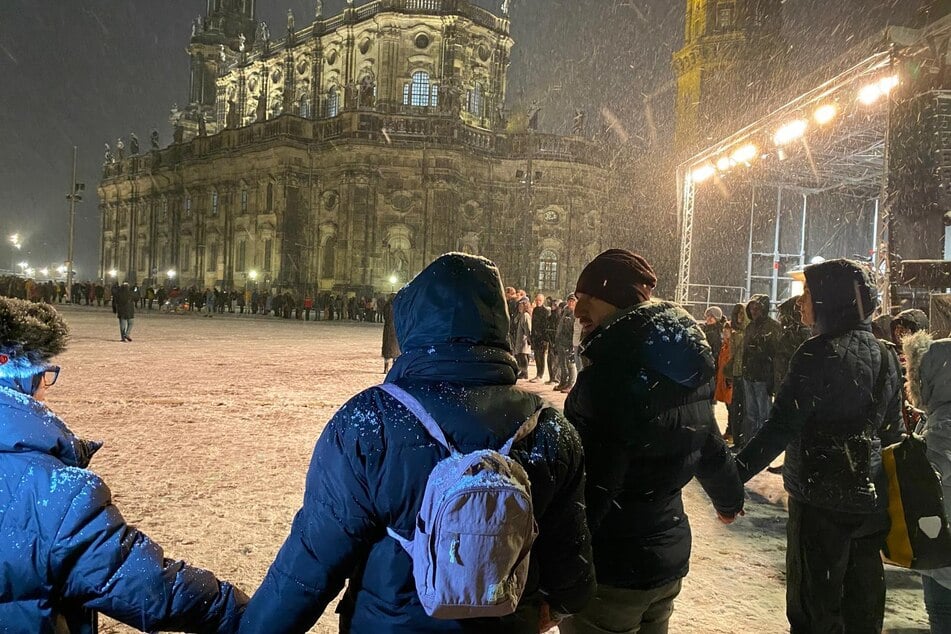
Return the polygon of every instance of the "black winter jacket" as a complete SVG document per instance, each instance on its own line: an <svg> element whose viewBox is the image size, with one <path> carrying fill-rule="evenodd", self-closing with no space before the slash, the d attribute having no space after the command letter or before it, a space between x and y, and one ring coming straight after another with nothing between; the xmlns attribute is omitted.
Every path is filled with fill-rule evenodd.
<svg viewBox="0 0 951 634"><path fill-rule="evenodd" d="M528 472L539 534L531 553L526 592L515 615L497 619L439 620L426 616L415 589L411 558L386 531L391 528L407 538L413 533L429 472L449 453L429 436L420 422L391 396L373 387L355 396L336 413L318 439L307 477L303 503L287 539L242 620L241 633L306 632L349 579L346 595L340 606L342 632L385 634L465 633L536 634L541 600L562 614L579 612L593 596L595 586L590 537L585 521L583 454L577 431L552 407L545 408L535 431L514 445L512 455ZM395 328L403 351L387 378L411 392L435 418L454 447L463 452L501 447L538 406L539 398L515 387L517 366L506 345L508 322L497 269L493 278L466 289L461 281L475 258L452 253L435 261L400 292L394 303Z"/></svg>
<svg viewBox="0 0 951 634"><path fill-rule="evenodd" d="M547 331L551 310L545 306L536 306L532 308L531 321L531 344L533 348L542 347L547 341Z"/></svg>
<svg viewBox="0 0 951 634"><path fill-rule="evenodd" d="M740 475L745 482L764 468L782 452L786 451L783 473L785 488L791 496L802 502L832 510L856 513L870 513L883 509L885 484L881 479L881 445L898 441L901 427L900 369L897 357L889 351L885 360L886 376L873 404L873 391L878 382L882 367L882 348L871 332L870 320L857 318L853 299L856 293L852 280L836 260L807 268L807 278L812 294L818 334L801 345L793 356L788 373L779 390L768 419L759 432L737 457ZM844 276L839 284L823 283L817 276Z"/></svg>
<svg viewBox="0 0 951 634"><path fill-rule="evenodd" d="M596 573L599 583L642 590L659 587L687 575L691 545L691 534L680 491L696 475L720 512L731 515L742 509L744 493L733 460L717 428L711 403L714 362L701 330L686 311L668 302L651 301L631 308L584 339L579 349L593 363L581 372L566 402L565 413L580 433L586 453L588 522L592 532Z"/></svg>
<svg viewBox="0 0 951 634"><path fill-rule="evenodd" d="M745 329L743 359L744 366L743 378L749 381L767 383L773 390L776 370L775 365L782 328L778 322L768 316L770 308L770 299L765 295L754 295L747 306L747 315L751 320ZM749 307L752 303L759 303L763 309L763 313L759 318L754 320Z"/></svg>

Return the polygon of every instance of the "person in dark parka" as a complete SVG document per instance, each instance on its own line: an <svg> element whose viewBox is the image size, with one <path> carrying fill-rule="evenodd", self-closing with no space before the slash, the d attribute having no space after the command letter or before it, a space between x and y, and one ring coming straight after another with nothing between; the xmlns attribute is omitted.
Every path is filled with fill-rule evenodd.
<svg viewBox="0 0 951 634"><path fill-rule="evenodd" d="M128 282L125 282L118 287L113 296L113 309L119 321L120 334L122 342L131 342L130 332L133 326L135 299L133 292Z"/></svg>
<svg viewBox="0 0 951 634"><path fill-rule="evenodd" d="M891 342L901 351L902 347L902 340L905 336L916 333L920 331L928 331L930 327L930 321L927 314L923 311L919 309L907 309L897 314L890 323Z"/></svg>
<svg viewBox="0 0 951 634"><path fill-rule="evenodd" d="M0 633L93 634L97 631L97 611L142 631L166 630L226 634L236 630L247 596L229 584L220 581L211 573L165 557L162 547L127 523L112 502L107 484L86 468L101 443L81 440L42 402L47 389L54 384L60 369L49 360L65 348L68 330L51 306L0 298Z"/></svg>
<svg viewBox="0 0 951 634"><path fill-rule="evenodd" d="M743 383L745 392L744 405L745 418L744 431L748 438L755 434L767 418L776 386L776 360L782 328L778 322L769 316L771 302L767 295L754 295L747 304L746 313L750 320L743 335Z"/></svg>
<svg viewBox="0 0 951 634"><path fill-rule="evenodd" d="M579 349L592 363L580 373L565 405L566 416L578 429L585 451L587 516L592 535L599 594L589 607L562 629L563 634L607 632L637 632L664 633L690 559L691 533L680 492L696 475L725 524L743 510L744 494L732 457L717 427L712 404L714 361L705 336L690 314L675 304L649 298L657 278L643 257L615 248L600 255L585 268L578 280L576 313L587 333Z"/></svg>
<svg viewBox="0 0 951 634"><path fill-rule="evenodd" d="M339 607L341 632L385 634L467 633L536 634L540 624L553 624L559 616L579 611L593 595L594 585L590 538L585 521L583 454L577 433L554 407L544 407L536 430L515 444L512 455L528 472L539 533L532 549L526 591L515 614L495 619L439 620L427 617L417 596L410 557L386 529L408 536L414 530L427 478L435 465L449 455L402 405L382 390L371 388L350 399L333 417L318 439L306 481L303 505L294 520L290 533L243 617L241 634L303 632L311 627L348 579L347 591ZM440 256L399 292L394 302L395 326L402 351L386 380L408 391L422 403L461 452L500 447L541 404L539 397L515 387L517 367L508 343L509 321L498 270L485 258L456 253Z"/></svg>
<svg viewBox="0 0 951 634"><path fill-rule="evenodd" d="M776 348L774 368L775 374L775 386L781 385L787 373L792 357L799 346L811 337L811 330L802 323L801 312L799 305L799 296L794 296L781 303L778 308L779 319L782 330L778 344Z"/></svg>
<svg viewBox="0 0 951 634"><path fill-rule="evenodd" d="M393 360L400 355L400 349L395 328L393 312L393 301L396 294L389 294L383 307L383 325L382 356L384 360L384 373L388 372Z"/></svg>
<svg viewBox="0 0 951 634"><path fill-rule="evenodd" d="M878 298L875 287L863 265L840 258L805 268L806 287L800 301L803 324L812 328L815 335L798 348L765 425L736 458L741 477L746 482L785 450L784 484L789 496L789 520L787 524L787 614L793 634L824 632L882 632L885 588L880 550L889 527L881 465L881 446L899 440L901 423L900 368L896 355L871 333L871 318Z"/></svg>

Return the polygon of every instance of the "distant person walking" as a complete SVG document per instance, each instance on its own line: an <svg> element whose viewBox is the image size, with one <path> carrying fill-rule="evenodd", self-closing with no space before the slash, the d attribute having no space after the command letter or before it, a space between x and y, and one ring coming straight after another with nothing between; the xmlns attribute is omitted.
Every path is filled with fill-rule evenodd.
<svg viewBox="0 0 951 634"><path fill-rule="evenodd" d="M130 334L133 326L135 307L134 309L135 299L130 286L128 282L123 282L118 288L113 297L113 309L119 321L121 341L126 342L132 342Z"/></svg>

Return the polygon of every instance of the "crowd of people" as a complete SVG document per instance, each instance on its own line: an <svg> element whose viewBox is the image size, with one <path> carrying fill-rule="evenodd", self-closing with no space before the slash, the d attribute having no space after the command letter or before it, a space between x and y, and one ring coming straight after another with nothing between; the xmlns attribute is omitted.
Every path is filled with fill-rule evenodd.
<svg viewBox="0 0 951 634"><path fill-rule="evenodd" d="M715 307L699 323L681 306L653 297L657 276L643 256L612 248L588 263L564 303L503 287L497 267L483 258L456 253L441 256L377 310L386 322L383 345L385 381L354 396L338 410L320 434L289 535L252 599L208 572L165 559L161 547L125 523L103 482L85 468L100 445L80 440L41 401L60 373L51 358L66 347L67 325L50 305L0 298L0 527L0 623L14 631L94 631L95 610L146 631L170 629L201 632L302 632L311 627L341 590L340 631L358 633L487 632L528 634L558 626L563 634L616 632L665 633L689 566L692 537L681 490L696 477L720 521L728 525L744 514L744 484L786 451L782 473L788 496L786 610L792 633L882 632L886 590L881 551L889 521L880 452L907 430L903 392L904 373L933 462L951 489L950 340L931 340L918 314L903 313L888 325L876 320L877 290L864 266L842 258L806 267L803 295L780 306L776 322L766 297L735 306L729 320ZM934 632L947 632L951 571L928 571L923 593ZM563 413L516 382L545 380L568 393ZM715 420L714 401L727 403L733 452ZM872 326L889 328L891 342L880 342Z"/></svg>
<svg viewBox="0 0 951 634"><path fill-rule="evenodd" d="M135 308L140 310L197 313L206 315L225 314L270 315L287 319L320 320L344 320L383 323L383 313L387 298L383 293L359 295L355 293L322 292L313 294L302 294L289 290L272 289L268 291L248 288L241 290L224 290L217 287L201 289L195 285L187 288L130 284L130 298ZM54 304L71 303L78 306L114 307L114 295L123 284L85 281L72 283L71 292L67 293L65 281L38 282L30 278L0 275L0 296Z"/></svg>

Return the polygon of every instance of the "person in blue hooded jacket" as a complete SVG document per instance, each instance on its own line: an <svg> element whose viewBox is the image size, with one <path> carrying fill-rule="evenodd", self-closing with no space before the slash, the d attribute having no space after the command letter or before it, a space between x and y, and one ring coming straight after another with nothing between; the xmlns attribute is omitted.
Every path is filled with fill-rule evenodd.
<svg viewBox="0 0 951 634"><path fill-rule="evenodd" d="M347 591L339 607L341 632L384 634L465 633L534 634L564 615L579 611L593 595L594 583L589 532L585 523L583 455L578 435L557 410L545 406L534 431L514 445L511 456L525 468L532 484L532 497L539 533L531 551L526 590L514 615L491 619L437 620L427 616L416 593L410 556L387 532L388 527L403 536L413 533L428 475L448 451L431 439L419 421L387 393L373 387L355 396L333 416L318 439L307 477L303 505L295 517L289 535L242 618L241 634L307 632L348 580ZM450 443L462 453L502 446L541 404L539 397L515 387L518 368L508 341L509 320L498 269L484 258L455 253L439 257L398 293L394 303L394 323L402 352L386 379L414 395L444 430Z"/></svg>
<svg viewBox="0 0 951 634"><path fill-rule="evenodd" d="M64 349L69 331L52 306L0 297L0 634L94 634L97 630L97 611L143 631L165 630L222 634L235 631L247 596L229 584L219 581L212 573L165 558L161 547L127 523L113 504L108 486L86 467L102 443L81 440L42 402L47 389L56 382L60 369L49 360Z"/></svg>
<svg viewBox="0 0 951 634"><path fill-rule="evenodd" d="M729 523L743 510L744 492L735 464L717 426L712 405L714 362L710 346L697 322L678 305L650 298L657 278L645 258L624 249L609 249L587 264L576 283L576 314L586 333L578 350L591 363L580 374L564 405L567 418L578 430L585 450L587 517L592 536L598 586L596 599L561 629L563 634L594 634L608 632L666 633L673 606L689 567L692 534L682 500L682 489L696 476L711 499L722 522Z"/></svg>

